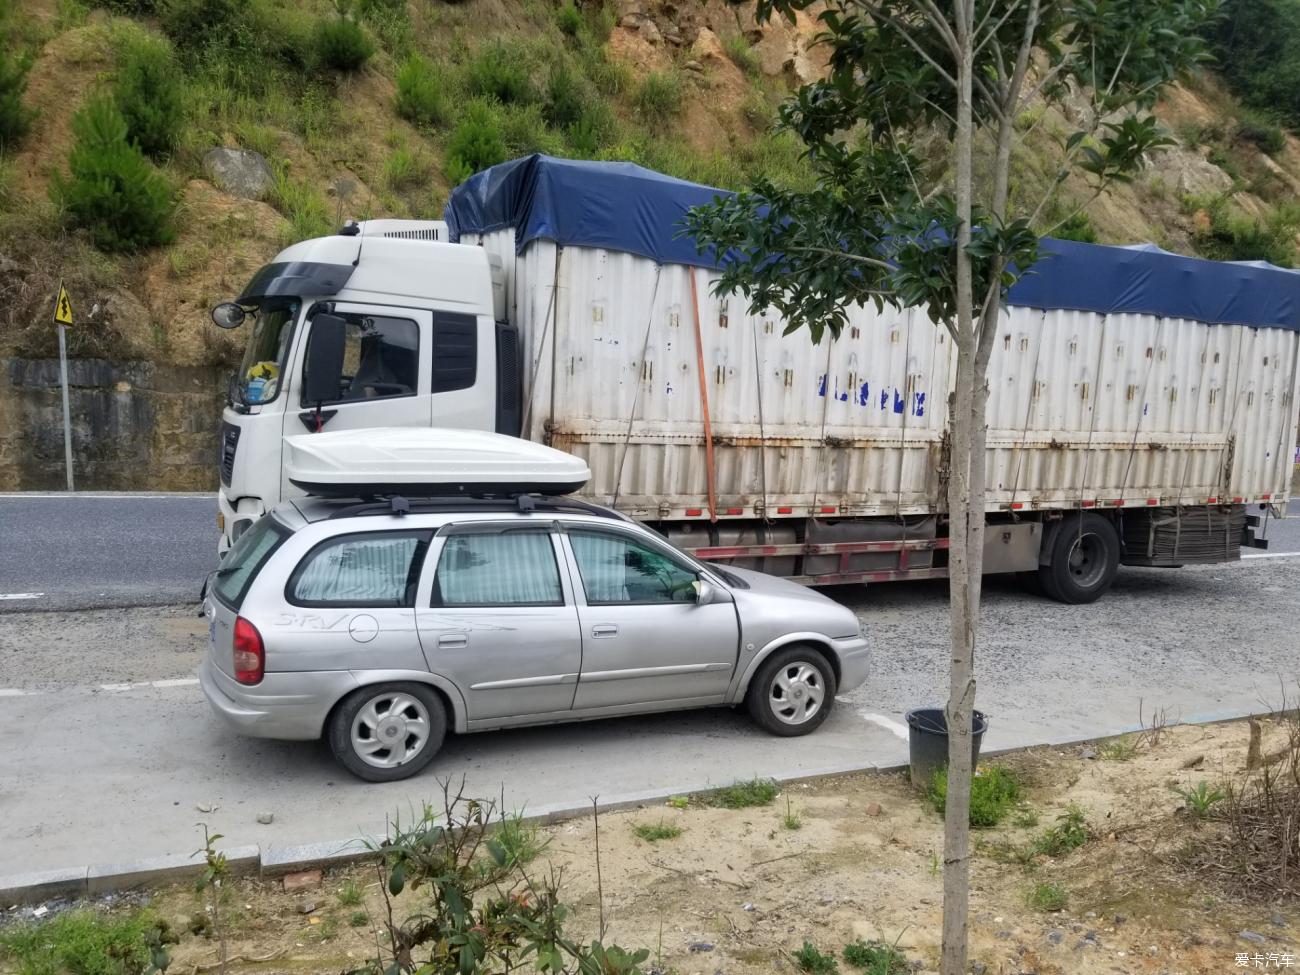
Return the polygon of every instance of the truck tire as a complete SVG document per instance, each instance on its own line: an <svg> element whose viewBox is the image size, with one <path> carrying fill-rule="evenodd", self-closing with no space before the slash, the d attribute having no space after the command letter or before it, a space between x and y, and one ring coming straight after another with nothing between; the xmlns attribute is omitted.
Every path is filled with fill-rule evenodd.
<svg viewBox="0 0 1300 975"><path fill-rule="evenodd" d="M746 694L746 705L754 721L774 736L791 737L809 734L823 723L832 709L837 688L835 674L826 657L815 649L803 646L792 646L775 651L759 668L752 680Z"/></svg>
<svg viewBox="0 0 1300 975"><path fill-rule="evenodd" d="M426 767L441 747L447 728L446 710L438 694L422 683L404 682L363 687L343 700L333 711L327 724L327 739L334 756L350 773L367 782L389 782L408 778Z"/></svg>
<svg viewBox="0 0 1300 975"><path fill-rule="evenodd" d="M1118 534L1112 522L1100 515L1090 512L1065 516L1047 541L1047 562L1038 568L1038 578L1044 592L1053 599L1068 604L1090 603L1101 597L1111 586L1119 566L1120 546Z"/></svg>

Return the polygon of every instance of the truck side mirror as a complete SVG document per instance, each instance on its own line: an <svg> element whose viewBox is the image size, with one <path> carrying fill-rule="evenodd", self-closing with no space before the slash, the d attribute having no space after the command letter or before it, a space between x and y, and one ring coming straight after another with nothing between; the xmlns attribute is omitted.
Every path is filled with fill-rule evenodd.
<svg viewBox="0 0 1300 975"><path fill-rule="evenodd" d="M303 404L318 404L335 401L339 398L346 343L346 322L339 316L321 313L312 317L304 373Z"/></svg>

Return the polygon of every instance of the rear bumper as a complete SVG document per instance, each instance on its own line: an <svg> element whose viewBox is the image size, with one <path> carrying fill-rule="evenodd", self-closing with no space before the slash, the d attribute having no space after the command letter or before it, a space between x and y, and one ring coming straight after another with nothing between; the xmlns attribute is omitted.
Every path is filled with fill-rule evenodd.
<svg viewBox="0 0 1300 975"><path fill-rule="evenodd" d="M867 641L861 637L836 640L832 644L840 664L840 676L837 692L842 693L855 689L866 681L870 670L870 655Z"/></svg>
<svg viewBox="0 0 1300 975"><path fill-rule="evenodd" d="M200 685L213 711L226 725L245 736L287 740L314 740L320 738L324 722L334 704L358 684L350 672L268 673L256 687L241 686L213 666L209 658L205 657L199 668Z"/></svg>

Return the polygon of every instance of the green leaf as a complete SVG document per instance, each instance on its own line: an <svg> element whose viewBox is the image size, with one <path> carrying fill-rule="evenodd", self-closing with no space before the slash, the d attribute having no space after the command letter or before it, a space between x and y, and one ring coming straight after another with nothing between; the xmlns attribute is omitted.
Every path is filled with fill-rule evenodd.
<svg viewBox="0 0 1300 975"><path fill-rule="evenodd" d="M400 861L393 868L390 874L388 885L389 891L392 896L399 896L405 887L406 867L405 861Z"/></svg>

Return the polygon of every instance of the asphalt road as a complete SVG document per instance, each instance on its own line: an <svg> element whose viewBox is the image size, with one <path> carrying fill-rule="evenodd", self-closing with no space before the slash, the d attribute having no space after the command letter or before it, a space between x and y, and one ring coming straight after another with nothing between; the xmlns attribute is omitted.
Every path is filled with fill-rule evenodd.
<svg viewBox="0 0 1300 975"><path fill-rule="evenodd" d="M204 577L217 563L216 499L214 494L0 494L0 613L22 609L58 610L97 607L162 605L196 601Z"/></svg>
<svg viewBox="0 0 1300 975"><path fill-rule="evenodd" d="M740 712L712 711L453 737L427 772L405 783L364 785L341 771L319 744L265 742L235 737L212 718L193 677L205 641L192 607L8 613L0 623L0 776L0 874L190 852L198 846L195 822L206 821L232 845L261 844L272 848L382 833L387 816L406 816L440 793L439 779L466 780L469 791L535 812L583 805L595 794L608 801L690 790L757 774L782 777L906 761L904 710L942 702L946 685L946 592L943 582L832 590L865 619L876 646L875 672L865 686L841 698L826 725L807 739L776 739L759 732ZM985 750L1076 740L1126 731L1161 710L1169 721L1209 720L1277 707L1286 693L1294 701L1300 670L1294 635L1300 600L1300 557L1178 570L1123 569L1111 594L1094 606L1063 606L1026 594L1008 581L992 579L986 587L978 677L978 706L991 716ZM270 826L255 822L263 811L275 814Z"/></svg>
<svg viewBox="0 0 1300 975"><path fill-rule="evenodd" d="M174 494L126 495L76 493L72 494L0 494L0 612L30 609L56 610L176 604L196 600L203 578L216 564L215 496ZM1300 551L1300 517L1269 521L1270 553ZM1290 502L1290 515L1300 516L1299 500Z"/></svg>

